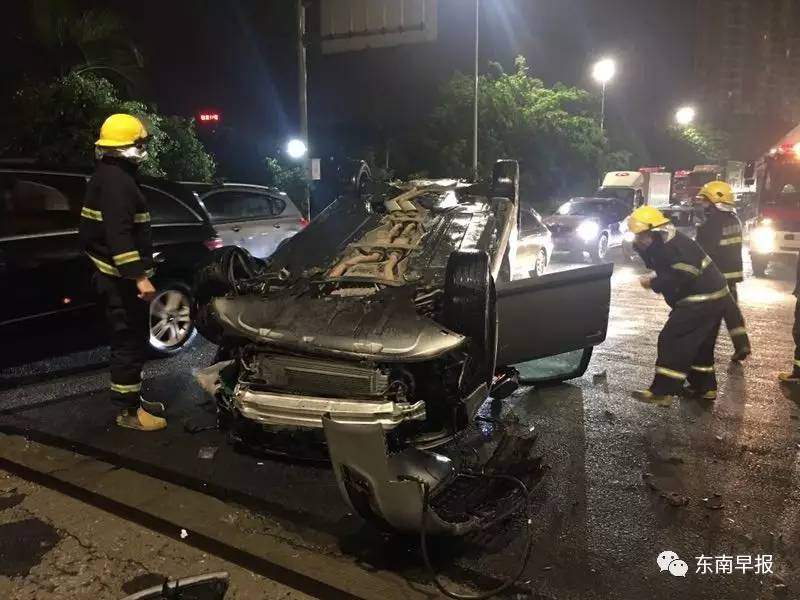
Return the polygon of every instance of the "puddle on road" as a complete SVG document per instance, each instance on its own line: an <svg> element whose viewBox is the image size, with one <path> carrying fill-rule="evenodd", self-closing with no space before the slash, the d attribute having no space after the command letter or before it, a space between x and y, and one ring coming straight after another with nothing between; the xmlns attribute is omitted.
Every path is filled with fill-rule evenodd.
<svg viewBox="0 0 800 600"><path fill-rule="evenodd" d="M9 577L24 577L28 575L31 569L40 563L43 557L63 538L57 529L41 520L34 518L0 525L0 574Z"/></svg>

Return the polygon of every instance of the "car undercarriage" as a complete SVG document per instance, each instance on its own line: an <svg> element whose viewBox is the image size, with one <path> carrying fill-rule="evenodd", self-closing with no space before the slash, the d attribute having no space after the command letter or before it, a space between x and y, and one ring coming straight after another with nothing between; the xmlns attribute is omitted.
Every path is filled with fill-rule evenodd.
<svg viewBox="0 0 800 600"><path fill-rule="evenodd" d="M497 400L513 391L515 375L513 364L553 354L548 342L535 349L527 332L513 333L497 303L500 298L512 312L524 312L539 299L581 284L579 280L530 283L510 281L499 295L495 288L514 259L514 243L519 215L518 168L514 161L500 161L489 186L452 180L418 181L379 186L373 192L354 197L344 195L265 263L237 249L222 249L198 278L195 309L200 333L220 346L219 362L205 373L205 387L216 396L221 412L242 443L264 445L264 439L305 436L322 444L334 467L341 492L358 514L391 529L418 531L425 511L423 487L434 500L464 472L459 444L490 394ZM588 348L604 340L608 314L609 270L590 274L599 303L587 316L572 320L573 333L554 345L563 352ZM452 521L434 515L429 522L432 532L458 536L479 525L480 518ZM542 309L560 316L559 300L553 296ZM433 449L455 444L455 453ZM525 446L526 435L515 436Z"/></svg>

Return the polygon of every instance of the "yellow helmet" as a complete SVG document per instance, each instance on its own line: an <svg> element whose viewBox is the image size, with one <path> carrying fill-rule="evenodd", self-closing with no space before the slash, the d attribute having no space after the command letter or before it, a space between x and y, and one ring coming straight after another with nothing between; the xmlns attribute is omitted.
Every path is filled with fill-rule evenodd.
<svg viewBox="0 0 800 600"><path fill-rule="evenodd" d="M735 205L735 200L733 191L729 184L723 181L713 181L704 185L698 193L697 198L702 199L706 199L714 204Z"/></svg>
<svg viewBox="0 0 800 600"><path fill-rule="evenodd" d="M654 207L650 206L642 206L634 211L629 217L627 223L629 231L635 234L639 234L668 224L671 222L661 211Z"/></svg>
<svg viewBox="0 0 800 600"><path fill-rule="evenodd" d="M134 116L127 114L114 114L107 118L103 124L100 131L100 138L95 142L95 146L112 148L128 146L132 146L138 141L147 137L148 133L142 122Z"/></svg>

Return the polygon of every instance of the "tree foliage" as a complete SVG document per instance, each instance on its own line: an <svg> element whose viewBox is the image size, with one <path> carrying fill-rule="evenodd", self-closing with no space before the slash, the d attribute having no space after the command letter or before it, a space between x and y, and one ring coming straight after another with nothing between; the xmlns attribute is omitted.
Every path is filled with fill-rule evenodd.
<svg viewBox="0 0 800 600"><path fill-rule="evenodd" d="M133 114L145 121L151 139L148 148L148 157L143 166L143 172L155 176L206 181L213 178L215 167L213 159L205 150L197 137L192 120L161 116L142 102L121 99L112 83L97 75L72 72L44 84L28 84L16 93L3 131L10 132L10 138L0 141L0 150L4 156L33 158L43 163L68 168L90 168L94 160L94 144L102 122L111 114L121 112Z"/></svg>
<svg viewBox="0 0 800 600"><path fill-rule="evenodd" d="M267 184L287 193L295 204L307 216L309 207L305 197L305 190L304 167L296 162L290 162L286 159L267 156L264 160L264 164L267 172Z"/></svg>
<svg viewBox="0 0 800 600"><path fill-rule="evenodd" d="M709 127L700 126L673 130L673 136L683 146L682 150L686 158L686 162L691 164L708 163L722 164L730 159L730 135L722 131Z"/></svg>
<svg viewBox="0 0 800 600"><path fill-rule="evenodd" d="M72 72L79 74L92 73L106 77L118 85L131 88L139 78L143 65L143 57L130 39L123 20L110 10L100 9L79 11L71 0L32 0L30 5L34 36L52 66L58 74L63 75Z"/></svg>
<svg viewBox="0 0 800 600"><path fill-rule="evenodd" d="M600 128L595 97L588 92L559 84L549 88L540 80L531 76L524 57L517 57L514 73L506 73L494 62L489 75L480 76L479 124L480 174L487 175L494 161L501 158L516 158L522 161L524 189L532 202L540 201L555 194L584 193L596 185L599 173L606 165L621 166L630 158L623 153L607 154L607 142ZM437 172L451 175L469 176L471 170L474 79L457 73L443 88L439 104L420 136L421 155Z"/></svg>

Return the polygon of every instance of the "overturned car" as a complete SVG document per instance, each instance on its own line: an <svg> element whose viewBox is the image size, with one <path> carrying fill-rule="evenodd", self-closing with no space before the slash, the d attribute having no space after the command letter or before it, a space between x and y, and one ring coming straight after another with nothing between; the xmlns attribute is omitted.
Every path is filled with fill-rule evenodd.
<svg viewBox="0 0 800 600"><path fill-rule="evenodd" d="M458 464L434 450L456 439L467 429L488 397L500 398L512 392L518 371L524 384L578 377L586 370L593 346L605 340L609 309L611 264L514 281L514 275L535 269L536 255L529 252L519 229L518 164L513 161L499 161L488 185L451 180L417 181L355 189L334 202L304 230L285 242L267 262L258 261L237 250L224 249L199 279L196 292L198 329L220 348L220 377L216 392L220 408L242 439L297 432L316 432L325 443L343 495L360 515L400 530L417 530L423 508L419 484L425 485L433 497L457 476ZM469 520L456 523L433 515L431 532L461 534L473 527Z"/></svg>

